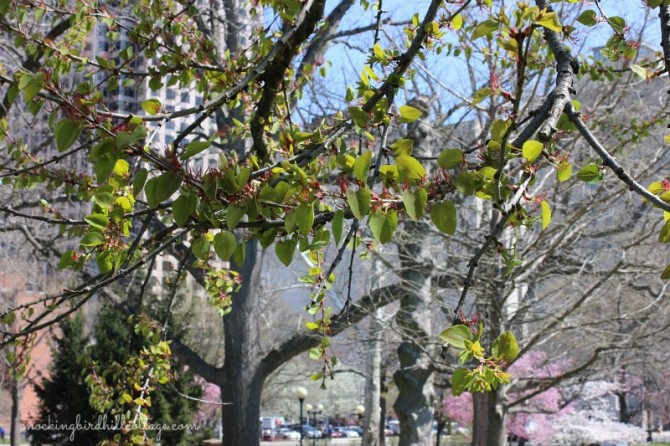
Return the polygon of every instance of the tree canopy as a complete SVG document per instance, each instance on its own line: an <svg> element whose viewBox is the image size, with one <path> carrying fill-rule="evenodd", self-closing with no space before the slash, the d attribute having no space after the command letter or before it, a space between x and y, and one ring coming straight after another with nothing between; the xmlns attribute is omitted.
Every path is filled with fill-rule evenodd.
<svg viewBox="0 0 670 446"><path fill-rule="evenodd" d="M500 260L505 271L529 266L510 241L551 229L555 203L589 201L588 188L575 193L564 185L582 182L596 187L612 174L637 197L637 202L657 210L658 242L670 242L670 182L654 168L657 159L642 150L639 162L649 164L643 183L617 157L622 145L600 138L604 114L591 116L588 81L615 84L622 77L638 80L636 91L662 93L670 57L670 6L666 0L643 1L639 15L627 21L597 1L592 5L574 0L509 3L490 0L418 1L404 22L389 19L386 2L305 0L211 1L159 0L92 2L1 0L0 10L3 104L0 115L5 230L15 232L43 259L57 259L59 269L73 271L78 283L45 294L34 302L2 309L4 323L20 322L20 330L2 328L4 347L67 317L96 295L153 269L164 257L177 258L177 279L190 275L205 288L214 310L227 322L226 355L259 356L247 338L255 304L247 298L257 246L270 250L287 268L300 256L310 267L300 280L312 286L305 310L311 317L303 330L264 357L247 379L261 380L298 350L321 362L313 379L326 379L338 362L329 349L329 337L345 329L350 320L404 292L392 287L372 293L358 306L350 294L342 307L329 303L328 292L336 281L353 279L334 275L343 259L393 242L402 227L418 243L425 228L436 229L446 242L475 217L472 202L491 210L484 237L470 244L459 288L442 340L462 350L461 362L478 361L478 366L454 373L455 392L489 390L510 380L505 370L520 351L513 334L496 326L486 348L479 344L484 329L462 312L487 255ZM148 374L155 380L170 349L165 325L137 317L137 329L156 342L145 358ZM661 141L666 109L639 122L627 120L610 131L635 145L642 140ZM176 338L171 347L208 381L234 386L233 374L207 364ZM437 120L446 129L467 125L460 145L425 150L426 124ZM661 46L647 51L636 28L655 13ZM350 36L367 36L351 68L342 54ZM580 53L579 41L601 44L595 59ZM670 279L670 267L664 257L657 262L659 276ZM358 27L355 10L369 21ZM231 311L248 314L235 319L228 317ZM143 406L142 397L126 404ZM626 104L612 104L626 114Z"/></svg>

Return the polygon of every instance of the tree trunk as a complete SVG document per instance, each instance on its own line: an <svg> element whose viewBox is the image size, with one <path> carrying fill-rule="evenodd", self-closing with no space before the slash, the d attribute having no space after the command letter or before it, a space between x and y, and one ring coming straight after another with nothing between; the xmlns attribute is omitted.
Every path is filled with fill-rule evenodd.
<svg viewBox="0 0 670 446"><path fill-rule="evenodd" d="M257 244L254 240L247 243L245 262L239 273L244 279L241 290L233 296L232 311L223 317L225 344L225 361L222 371L225 385L221 385L222 402L223 444L227 446L258 446L260 439L259 423L261 395L264 381L257 338L257 322L260 317L259 312L261 307L255 304L251 291L253 287L253 269L256 262Z"/></svg>
<svg viewBox="0 0 670 446"><path fill-rule="evenodd" d="M504 399L505 387L500 387L493 391L485 393L479 392L473 394L473 407L474 411L473 428L473 434L471 446L506 446L506 433L504 424L505 420L506 412L504 408Z"/></svg>
<svg viewBox="0 0 670 446"><path fill-rule="evenodd" d="M383 310L380 309L376 311L375 316L370 318L369 334L366 365L366 382L365 401L364 405L366 409L364 420L364 430L362 442L362 446L379 446L380 418L380 411L377 409L380 401L380 381L381 359L381 344L382 324L380 319L383 317Z"/></svg>
<svg viewBox="0 0 670 446"><path fill-rule="evenodd" d="M400 368L393 375L399 392L394 408L400 424L400 433L399 446L432 446L432 425L434 408L433 371L428 349L429 341L432 334L430 304L431 299L430 286L430 269L423 260L422 255L423 238L421 234L426 234L426 229L422 223L406 223L404 236L398 247L402 266L401 278L408 294L401 299L400 309L397 315L398 326L402 331L403 340L398 349Z"/></svg>
<svg viewBox="0 0 670 446"><path fill-rule="evenodd" d="M505 419L506 415L505 402L505 386L500 386L495 390L489 392L488 403L488 419L487 446L505 446L506 440Z"/></svg>
<svg viewBox="0 0 670 446"><path fill-rule="evenodd" d="M386 442L385 439L386 416L387 410L387 397L388 387L386 383L387 377L387 368L385 364L380 367L380 398L379 402L380 408L380 421L379 444L381 446L385 446Z"/></svg>
<svg viewBox="0 0 670 446"><path fill-rule="evenodd" d="M488 416L489 418L488 404L489 394L478 392L472 394L473 398L473 425L471 446L487 446Z"/></svg>
<svg viewBox="0 0 670 446"><path fill-rule="evenodd" d="M16 378L12 377L11 379L11 396L12 404L11 408L10 431L10 442L11 446L19 446L21 443L20 405L21 407L22 392L21 383Z"/></svg>
<svg viewBox="0 0 670 446"><path fill-rule="evenodd" d="M619 421L622 423L629 423L631 420L631 414L628 406L627 399L627 392L623 391L615 392L615 396L617 397L619 404Z"/></svg>

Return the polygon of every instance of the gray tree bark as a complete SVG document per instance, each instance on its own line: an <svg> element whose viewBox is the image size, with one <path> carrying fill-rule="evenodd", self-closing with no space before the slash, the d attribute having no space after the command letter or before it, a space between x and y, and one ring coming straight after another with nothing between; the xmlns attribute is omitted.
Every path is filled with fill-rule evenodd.
<svg viewBox="0 0 670 446"><path fill-rule="evenodd" d="M406 223L404 238L398 246L402 270L401 275L407 294L400 302L400 309L397 315L398 326L402 331L403 340L398 348L398 355L400 367L393 375L399 392L394 408L400 424L400 433L399 446L432 446L432 424L434 408L433 371L430 355L427 349L429 339L432 333L430 304L431 300L431 271L422 255L424 240L422 234L427 233L423 223Z"/></svg>
<svg viewBox="0 0 670 446"><path fill-rule="evenodd" d="M245 263L240 270L240 275L245 278L241 289L233 298L232 311L223 317L225 345L225 362L221 372L224 381L221 386L223 435L223 444L229 446L257 446L259 442L259 424L261 395L264 379L261 363L262 357L256 337L257 329L256 324L260 316L260 306L256 305L253 293L252 273L256 262L257 244L254 240L247 243Z"/></svg>

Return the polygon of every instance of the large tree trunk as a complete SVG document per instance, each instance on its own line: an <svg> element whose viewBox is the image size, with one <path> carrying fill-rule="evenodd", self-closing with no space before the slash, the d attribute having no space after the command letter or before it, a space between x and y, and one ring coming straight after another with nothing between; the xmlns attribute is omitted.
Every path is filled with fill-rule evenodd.
<svg viewBox="0 0 670 446"><path fill-rule="evenodd" d="M473 425L471 446L487 446L488 416L489 418L488 404L489 394L478 392L473 394Z"/></svg>
<svg viewBox="0 0 670 446"><path fill-rule="evenodd" d="M260 437L259 424L261 395L264 381L261 364L261 356L257 339L257 324L260 308L256 303L251 292L253 285L252 273L256 261L257 245L256 241L249 241L247 245L245 262L239 274L244 278L242 289L233 296L232 311L223 318L225 338L225 362L222 371L225 384L221 386L222 403L223 444L227 446L258 446Z"/></svg>
<svg viewBox="0 0 670 446"><path fill-rule="evenodd" d="M384 363L380 368L380 398L379 402L380 408L380 421L379 444L381 446L385 446L386 442L385 433L386 421L387 405L387 397L388 387L386 383L387 377L387 367Z"/></svg>
<svg viewBox="0 0 670 446"><path fill-rule="evenodd" d="M406 223L404 238L399 244L399 252L401 260L403 285L407 288L407 295L401 299L400 309L397 315L398 326L402 331L403 340L398 349L400 368L393 375L399 392L394 408L400 424L400 435L399 446L432 446L432 425L434 409L433 370L428 350L428 342L432 332L430 307L431 295L430 290L431 286L430 271L422 259L423 235L427 232L422 223Z"/></svg>
<svg viewBox="0 0 670 446"><path fill-rule="evenodd" d="M488 419L487 446L505 446L506 440L505 420L506 414L505 404L506 400L505 395L505 386L499 386L496 390L489 392L488 403Z"/></svg>
<svg viewBox="0 0 670 446"><path fill-rule="evenodd" d="M364 421L364 432L362 442L362 446L379 446L380 418L380 411L377 409L380 401L380 381L381 359L381 345L382 323L380 319L383 317L383 310L379 309L376 312L375 316L370 318L369 334L366 365L366 379L365 404L366 409Z"/></svg>
<svg viewBox="0 0 670 446"><path fill-rule="evenodd" d="M473 407L474 411L473 428L473 434L471 446L506 446L506 433L504 424L506 413L504 406L505 396L505 387L500 387L493 391L484 393L478 392L473 394Z"/></svg>

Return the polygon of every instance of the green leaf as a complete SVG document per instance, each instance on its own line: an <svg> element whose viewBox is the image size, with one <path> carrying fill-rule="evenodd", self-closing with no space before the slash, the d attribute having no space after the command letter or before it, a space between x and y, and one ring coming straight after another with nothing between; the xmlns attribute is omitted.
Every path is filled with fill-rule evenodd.
<svg viewBox="0 0 670 446"><path fill-rule="evenodd" d="M34 74L30 73L27 73L22 76L19 81L18 88L19 90L24 92L25 102L28 103L38 95L42 89L44 85L45 77L45 73L39 72Z"/></svg>
<svg viewBox="0 0 670 446"><path fill-rule="evenodd" d="M309 354L310 359L314 360L318 360L322 358L322 350L318 348L310 348L309 351L308 356Z"/></svg>
<svg viewBox="0 0 670 446"><path fill-rule="evenodd" d="M275 252L279 260L287 267L291 264L296 246L297 246L297 241L289 239L285 239L287 240L280 241L275 244Z"/></svg>
<svg viewBox="0 0 670 446"><path fill-rule="evenodd" d="M556 32L563 32L563 27L559 20L558 15L554 12L542 12L539 17L536 21L536 23L549 29Z"/></svg>
<svg viewBox="0 0 670 446"><path fill-rule="evenodd" d="M559 163L557 167L556 173L557 181L561 182L566 181L571 177L572 173L572 166L570 162L564 160Z"/></svg>
<svg viewBox="0 0 670 446"><path fill-rule="evenodd" d="M450 235L455 235L457 224L457 213L456 208L453 203L446 201L445 202L437 203L433 206L430 212L431 219L437 228L441 231Z"/></svg>
<svg viewBox="0 0 670 446"><path fill-rule="evenodd" d="M103 235L97 230L92 229L87 232L85 236L80 240L80 245L89 247L98 246L104 243L105 239Z"/></svg>
<svg viewBox="0 0 670 446"><path fill-rule="evenodd" d="M399 139L390 146L396 155L412 155L414 141L410 139Z"/></svg>
<svg viewBox="0 0 670 446"><path fill-rule="evenodd" d="M133 185L133 195L136 196L140 194L144 187L148 174L147 168L141 168L136 174L133 180L132 187Z"/></svg>
<svg viewBox="0 0 670 446"><path fill-rule="evenodd" d="M100 208L107 209L111 208L113 206L114 202L112 194L108 192L100 192L93 195L92 199Z"/></svg>
<svg viewBox="0 0 670 446"><path fill-rule="evenodd" d="M147 113L151 115L155 115L159 113L162 107L162 105L160 101L156 99L150 99L143 101L141 104L142 109L144 109Z"/></svg>
<svg viewBox="0 0 670 446"><path fill-rule="evenodd" d="M233 262L237 265L241 267L244 263L245 258L246 254L246 242L242 241L242 242L238 244L233 255Z"/></svg>
<svg viewBox="0 0 670 446"><path fill-rule="evenodd" d="M392 210L385 212L378 212L371 215L369 222L370 228L376 240L383 244L385 244L391 241L394 232L397 226L398 221L396 212Z"/></svg>
<svg viewBox="0 0 670 446"><path fill-rule="evenodd" d="M75 254L73 250L66 250L61 256L57 265L57 269L61 270L65 269L74 264L73 259L73 255Z"/></svg>
<svg viewBox="0 0 670 446"><path fill-rule="evenodd" d="M407 213L412 220L417 221L424 215L427 201L427 195L426 189L420 188L413 192L408 188L403 193L403 202Z"/></svg>
<svg viewBox="0 0 670 446"><path fill-rule="evenodd" d="M109 220L107 216L98 213L94 213L84 218L84 220L91 226L103 230L109 225Z"/></svg>
<svg viewBox="0 0 670 446"><path fill-rule="evenodd" d="M2 317L2 323L5 324L9 325L13 324L16 320L16 313L14 312L10 312Z"/></svg>
<svg viewBox="0 0 670 446"><path fill-rule="evenodd" d="M617 16L612 16L614 17L609 17L608 16L607 21L610 25L617 33L622 34L623 34L625 30L626 24L625 20L621 17Z"/></svg>
<svg viewBox="0 0 670 446"><path fill-rule="evenodd" d="M661 275L660 278L665 280L670 279L670 265L667 265Z"/></svg>
<svg viewBox="0 0 670 446"><path fill-rule="evenodd" d="M462 14L456 14L456 15L452 17L450 24L451 28L455 31L459 30L462 27L463 23L463 19L461 15Z"/></svg>
<svg viewBox="0 0 670 446"><path fill-rule="evenodd" d="M193 241L191 246L194 255L199 259L206 262L209 258L210 245L210 241L204 236L202 236L197 238Z"/></svg>
<svg viewBox="0 0 670 446"><path fill-rule="evenodd" d="M135 135L129 132L124 131L120 131L116 136L116 145L119 150L124 150L137 141L137 139Z"/></svg>
<svg viewBox="0 0 670 446"><path fill-rule="evenodd" d="M494 342L492 348L492 354L494 358L503 360L508 363L512 362L519 354L519 349L517 341L513 333L508 331L501 334Z"/></svg>
<svg viewBox="0 0 670 446"><path fill-rule="evenodd" d="M372 151L367 151L357 158L356 159L353 170L355 175L356 179L363 183L366 182L369 174L370 166L372 155Z"/></svg>
<svg viewBox="0 0 670 446"><path fill-rule="evenodd" d="M109 251L105 251L97 254L96 259L96 263L98 267L100 273L105 273L109 272L113 270L114 264L113 266L114 257L113 253Z"/></svg>
<svg viewBox="0 0 670 446"><path fill-rule="evenodd" d="M319 324L312 322L307 321L306 323L306 327L310 330L315 330L319 328Z"/></svg>
<svg viewBox="0 0 670 446"><path fill-rule="evenodd" d="M472 101L472 104L475 105L485 99L491 96L493 92L494 91L490 88L486 87L478 90L474 93Z"/></svg>
<svg viewBox="0 0 670 446"><path fill-rule="evenodd" d="M586 26L592 26L596 25L598 21L596 12L592 10L585 10L578 16L576 20L580 23Z"/></svg>
<svg viewBox="0 0 670 446"><path fill-rule="evenodd" d="M228 231L222 231L214 236L213 244L215 252L219 256L221 260L225 261L229 260L235 251L237 245L237 241L235 236L232 232Z"/></svg>
<svg viewBox="0 0 670 446"><path fill-rule="evenodd" d="M301 203L297 208L295 214L296 222L298 226L299 233L303 235L308 235L312 228L314 221L314 207L313 203Z"/></svg>
<svg viewBox="0 0 670 446"><path fill-rule="evenodd" d="M290 211L288 211L285 215L284 222L284 226L286 233L291 233L294 229L297 221L295 209Z"/></svg>
<svg viewBox="0 0 670 446"><path fill-rule="evenodd" d="M649 78L649 74L646 68L636 64L632 64L630 67L631 71L637 75L644 80L646 80Z"/></svg>
<svg viewBox="0 0 670 446"><path fill-rule="evenodd" d="M458 368L453 374L451 378L451 382L452 392L455 397L459 396L467 390L468 385L471 380L471 372L463 368Z"/></svg>
<svg viewBox="0 0 670 446"><path fill-rule="evenodd" d="M402 155L396 158L396 164L399 174L399 179L403 182L408 179L418 180L424 178L426 174L425 170L420 162L414 158L408 155Z"/></svg>
<svg viewBox="0 0 670 446"><path fill-rule="evenodd" d="M379 43L375 43L373 47L373 52L376 57L383 60L386 57L384 52L380 44Z"/></svg>
<svg viewBox="0 0 670 446"><path fill-rule="evenodd" d="M504 120L498 119L493 122L491 126L491 139L501 143L511 124L511 119Z"/></svg>
<svg viewBox="0 0 670 446"><path fill-rule="evenodd" d="M490 35L499 28L500 23L498 21L490 20L490 19L485 21L478 24L475 28L471 37L472 40L475 40L481 37Z"/></svg>
<svg viewBox="0 0 670 446"><path fill-rule="evenodd" d="M126 160L122 159L118 159L115 163L113 169L113 173L117 176L123 178L127 177L129 173L130 169L129 163Z"/></svg>
<svg viewBox="0 0 670 446"><path fill-rule="evenodd" d="M67 118L65 118L55 124L55 133L56 145L59 152L62 152L66 150L74 144L80 135L83 128L79 123Z"/></svg>
<svg viewBox="0 0 670 446"><path fill-rule="evenodd" d="M532 140L528 140L523 144L522 153L523 157L527 159L530 162L534 162L542 153L543 149L543 145L540 141Z"/></svg>
<svg viewBox="0 0 670 446"><path fill-rule="evenodd" d="M180 159L185 160L190 158L196 155L210 147L211 143L210 141L193 141L187 145L185 151L180 155Z"/></svg>
<svg viewBox="0 0 670 446"><path fill-rule="evenodd" d="M197 205L197 197L189 193L180 195L173 203L172 208L173 216L176 224L181 227L185 225L189 218L195 210Z"/></svg>
<svg viewBox="0 0 670 446"><path fill-rule="evenodd" d="M358 220L362 220L368 212L370 208L371 192L367 189L359 189L358 191L354 192L352 188L347 189L347 202L351 210L354 215Z"/></svg>
<svg viewBox="0 0 670 446"><path fill-rule="evenodd" d="M332 232L333 236L336 246L339 245L341 239L343 226L344 216L344 212L341 210L337 210L333 216L331 227Z"/></svg>
<svg viewBox="0 0 670 446"><path fill-rule="evenodd" d="M155 178L150 179L146 184L145 191L150 207L154 207L169 199L179 188L181 184L181 179L175 173L167 171Z"/></svg>
<svg viewBox="0 0 670 446"><path fill-rule="evenodd" d="M458 149L451 149L447 148L442 151L437 160L437 164L441 167L445 169L452 169L458 167L465 161L464 152Z"/></svg>
<svg viewBox="0 0 670 446"><path fill-rule="evenodd" d="M602 180L603 176L598 165L593 164L589 164L589 165L582 167L577 174L577 178L582 181L589 183L596 183Z"/></svg>
<svg viewBox="0 0 670 446"><path fill-rule="evenodd" d="M548 226L551 220L551 210L546 200L543 200L541 203L542 226L542 230L545 230Z"/></svg>
<svg viewBox="0 0 670 446"><path fill-rule="evenodd" d="M454 325L446 329L439 334L439 338L445 343L453 346L458 349L465 349L465 340L471 341L474 336L472 332L467 325L459 324L458 325Z"/></svg>
<svg viewBox="0 0 670 446"><path fill-rule="evenodd" d="M11 6L12 0L0 0L0 15L3 16L6 14L9 9L10 4Z"/></svg>
<svg viewBox="0 0 670 446"><path fill-rule="evenodd" d="M227 208L226 217L226 221L227 225L230 230L234 229L239 223L242 219L246 213L247 208L238 204L232 204Z"/></svg>
<svg viewBox="0 0 670 446"><path fill-rule="evenodd" d="M348 109L352 119L357 126L363 128L367 126L369 118L369 114L360 107L349 107Z"/></svg>
<svg viewBox="0 0 670 446"><path fill-rule="evenodd" d="M404 105L399 108L400 120L403 123L411 123L419 119L423 115L422 111L408 105Z"/></svg>

